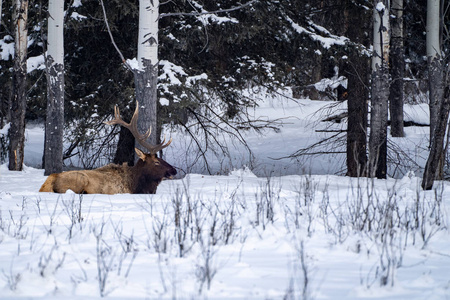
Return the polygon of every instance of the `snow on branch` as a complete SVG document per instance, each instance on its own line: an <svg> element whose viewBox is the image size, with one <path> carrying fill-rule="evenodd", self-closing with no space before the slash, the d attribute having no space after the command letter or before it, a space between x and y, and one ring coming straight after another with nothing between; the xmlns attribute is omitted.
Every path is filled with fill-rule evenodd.
<svg viewBox="0 0 450 300"><path fill-rule="evenodd" d="M315 27L313 28L318 31L328 36L323 36L301 26L293 21L290 17L286 16L286 20L290 23L295 31L300 34L306 34L316 41L320 42L324 48L328 49L334 45L344 45L349 39L345 37L341 36L337 36L332 34L324 28L311 22L310 23L311 27Z"/></svg>
<svg viewBox="0 0 450 300"><path fill-rule="evenodd" d="M179 13L168 13L160 14L160 18L172 16L192 16L209 15L230 12L238 10L251 5L257 2L259 0L252 0L248 2L237 6L236 6L226 9L221 9L213 11L208 11L204 10L201 8L202 11L198 11L186 13L183 12Z"/></svg>

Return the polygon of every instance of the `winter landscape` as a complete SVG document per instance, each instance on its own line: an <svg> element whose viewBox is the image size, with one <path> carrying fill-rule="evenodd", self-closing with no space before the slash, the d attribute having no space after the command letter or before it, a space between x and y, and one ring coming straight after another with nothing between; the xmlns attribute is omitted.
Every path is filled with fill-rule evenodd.
<svg viewBox="0 0 450 300"><path fill-rule="evenodd" d="M163 157L180 171L177 179L162 181L155 195L89 195L37 193L45 178L39 166L43 147L43 129L41 125L29 126L26 135L26 169L21 172L8 171L5 163L0 170L0 297L6 299L24 298L65 299L94 299L103 297L113 299L444 299L450 299L450 256L449 215L450 183L437 181L432 191L423 191L420 186L421 179L413 163L386 180L346 177L339 173L344 167L344 154L324 155L303 160L275 159L288 156L299 149L324 138L329 132L316 132L320 128L336 129L343 125L320 121L324 114L337 113L346 106L329 106L333 102L304 100L294 100L286 90L283 96L260 99L259 107L254 110L255 117L281 121L279 132L267 130L260 134L247 134L245 138L255 157L251 160L238 145L230 150L230 161L223 161L212 167L218 171L230 168L227 174L205 175L204 169L186 166L186 146L182 132L165 132L175 140ZM427 129L423 127L407 127L405 138L394 139L419 166L426 160ZM405 114L419 123L427 118L427 111L420 105L405 106Z"/></svg>
<svg viewBox="0 0 450 300"><path fill-rule="evenodd" d="M450 24L449 1L426 0L338 0L278 1L262 0L170 1L144 0L0 1L0 299L268 299L325 299L450 300L450 194L448 142ZM114 172L96 174L102 194L76 194L77 188L59 193L38 192L49 174L66 170L93 169L115 161ZM135 164L134 147L140 144L149 151L136 153L154 168L132 174L127 164ZM178 173L156 187L147 182ZM92 192L83 186L77 192Z"/></svg>

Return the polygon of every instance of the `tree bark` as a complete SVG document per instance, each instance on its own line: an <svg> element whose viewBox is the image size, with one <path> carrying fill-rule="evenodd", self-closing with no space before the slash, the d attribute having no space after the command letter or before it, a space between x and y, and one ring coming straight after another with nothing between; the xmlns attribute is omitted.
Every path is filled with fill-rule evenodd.
<svg viewBox="0 0 450 300"><path fill-rule="evenodd" d="M151 126L152 132L148 140L151 144L157 144L158 140L157 131L157 89L158 63L158 30L159 0L140 0L139 13L138 57L139 69L135 73L135 82L136 98L140 106L140 117L138 121L138 127L140 132L146 132ZM137 142L136 147L141 147Z"/></svg>
<svg viewBox="0 0 450 300"><path fill-rule="evenodd" d="M130 166L134 166L134 157L135 139L130 130L122 126L120 128L119 139L117 145L117 149L114 156L113 163L118 164L126 163Z"/></svg>
<svg viewBox="0 0 450 300"><path fill-rule="evenodd" d="M368 113L367 106L367 99L369 99L368 90L366 87L368 80L367 76L369 67L369 62L368 57L360 53L357 49L353 49L350 54L349 59L353 66L346 66L347 71L346 75L348 79L348 111L347 146L346 163L347 161L347 176L356 177L367 176L367 117Z"/></svg>
<svg viewBox="0 0 450 300"><path fill-rule="evenodd" d="M0 0L0 23L1 25L2 17L2 10L3 0Z"/></svg>
<svg viewBox="0 0 450 300"><path fill-rule="evenodd" d="M445 70L441 50L441 13L439 0L428 0L427 5L427 37L426 41L427 45L428 70L429 76L428 80L429 84L430 128L430 151L423 175L422 188L428 190L432 188L434 181L437 177L442 166L442 162L444 158L444 152L443 154L445 134L447 127L448 117L450 106L450 99L448 83L448 78L444 78ZM445 96L444 93L444 86L445 88Z"/></svg>
<svg viewBox="0 0 450 300"><path fill-rule="evenodd" d="M440 162L443 158L443 154L445 135L448 124L448 120L450 108L450 95L449 88L447 85L445 96L441 106L439 110L438 122L436 123L433 141L431 145L429 156L427 160L423 176L422 187L424 190L428 190L432 189L434 181L438 172Z"/></svg>
<svg viewBox="0 0 450 300"><path fill-rule="evenodd" d="M45 130L44 159L43 163L45 170L45 175L62 172L63 162L63 140L64 118L64 39L63 29L64 9L64 0L49 0L48 36L47 75L47 104Z"/></svg>
<svg viewBox="0 0 450 300"><path fill-rule="evenodd" d="M353 177L367 176L367 140L368 108L369 90L367 87L369 83L370 65L370 61L364 50L356 46L349 45L348 52L348 58L343 66L343 71L348 80L348 96L347 100L348 108L348 119L347 134L346 153L347 175ZM354 43L362 45L367 45L372 42L365 37L372 16L363 12L352 0L344 1L344 30L343 35L347 36Z"/></svg>
<svg viewBox="0 0 450 300"><path fill-rule="evenodd" d="M14 8L15 32L15 54L14 63L13 86L13 93L11 107L11 126L9 130L9 138L10 142L9 147L9 170L21 171L23 168L25 135L25 119L26 101L27 79L27 66L26 62L27 56L27 31L28 9L28 0L16 0Z"/></svg>
<svg viewBox="0 0 450 300"><path fill-rule="evenodd" d="M404 137L403 99L404 95L404 70L405 66L404 55L403 19L403 0L393 0L392 2L391 13L393 17L391 19L391 39L390 62L391 80L389 99L389 103L391 126L391 136L396 137Z"/></svg>
<svg viewBox="0 0 450 300"><path fill-rule="evenodd" d="M389 8L388 1L374 1L374 40L372 61L371 112L369 147L369 177L386 178L387 174L387 125L388 113L389 81L388 65L389 57Z"/></svg>
<svg viewBox="0 0 450 300"><path fill-rule="evenodd" d="M435 133L435 128L439 118L440 109L443 97L443 68L440 66L442 63L440 29L440 0L428 0L427 5L426 46L428 64L429 80L429 90L430 128L430 145L432 145L432 141Z"/></svg>

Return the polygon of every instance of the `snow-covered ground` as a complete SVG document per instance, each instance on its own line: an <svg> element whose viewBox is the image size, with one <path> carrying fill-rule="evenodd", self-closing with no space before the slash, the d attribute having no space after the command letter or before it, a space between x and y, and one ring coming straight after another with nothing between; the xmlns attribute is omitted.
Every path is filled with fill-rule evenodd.
<svg viewBox="0 0 450 300"><path fill-rule="evenodd" d="M203 166L189 165L190 156L184 153L189 146L182 133L173 133L174 141L165 154L165 160L189 173L181 178L161 183L156 195L87 195L38 193L39 186L45 181L42 170L30 166L38 166L42 156L43 130L38 126L27 128L26 165L24 172L9 172L6 165L0 166L0 298L95 299L102 297L117 299L385 299L450 299L450 243L449 226L450 183L438 182L433 191L421 191L416 163L423 166L426 155L427 128L407 127L405 138L391 140L393 149L398 145L410 159L410 164L404 163L405 170L386 180L357 179L334 175L344 168L344 154L325 155L296 160L276 160L334 133L315 130L339 130L344 125L319 122L328 110L316 111L332 103L304 100L295 102L284 98L263 101L255 111L255 116L284 120L279 132L267 131L260 135L249 133L243 135L256 157L251 161L241 145L232 146L230 159L213 163L214 171L223 175L205 175ZM409 119L426 121L426 109L422 106L409 106L404 108ZM326 147L339 152L345 150L344 143ZM342 104L332 109L337 113L346 107Z"/></svg>

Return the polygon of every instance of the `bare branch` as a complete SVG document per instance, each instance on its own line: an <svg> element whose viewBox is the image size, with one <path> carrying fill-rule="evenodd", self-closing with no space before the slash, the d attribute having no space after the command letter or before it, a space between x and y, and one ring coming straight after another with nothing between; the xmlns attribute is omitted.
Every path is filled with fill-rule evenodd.
<svg viewBox="0 0 450 300"><path fill-rule="evenodd" d="M119 55L120 56L123 63L130 71L134 73L135 72L133 68L128 64L120 50L115 42L114 38L111 31L107 18L105 7L103 1L104 0L99 0L102 7L103 15L105 24L112 43Z"/></svg>

